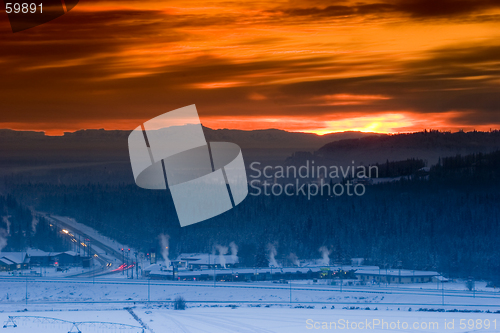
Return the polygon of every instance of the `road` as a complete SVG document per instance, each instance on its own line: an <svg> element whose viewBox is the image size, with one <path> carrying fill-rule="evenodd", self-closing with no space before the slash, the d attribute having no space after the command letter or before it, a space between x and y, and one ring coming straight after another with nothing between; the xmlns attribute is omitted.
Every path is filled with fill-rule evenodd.
<svg viewBox="0 0 500 333"><path fill-rule="evenodd" d="M47 219L59 229L62 231L65 230L68 232L62 232L74 240L78 236L82 239L89 239L86 243L90 243L90 249L88 250L93 258L99 261L100 266L87 272L74 275L67 277L93 277L112 274L122 273L124 270L133 268L133 265L126 266L124 263L124 258L122 253L103 243L97 239L78 229L63 220L63 218L57 217L44 213L36 213L39 215ZM92 246L97 247L105 251L105 255L96 251ZM79 245L84 251L86 246L80 243Z"/></svg>

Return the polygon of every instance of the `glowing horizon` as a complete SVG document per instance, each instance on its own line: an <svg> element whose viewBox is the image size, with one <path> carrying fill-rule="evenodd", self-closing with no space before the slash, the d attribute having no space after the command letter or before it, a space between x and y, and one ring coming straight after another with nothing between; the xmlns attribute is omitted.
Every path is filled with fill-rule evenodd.
<svg viewBox="0 0 500 333"><path fill-rule="evenodd" d="M496 124L476 126L450 126L446 124L448 119L460 115L453 112L446 114L432 114L426 115L425 119L421 119L410 113L393 113L368 116L360 116L329 121L308 121L309 127L303 127L304 119L287 117L275 118L245 118L235 121L229 118L201 118L202 125L214 130L224 129L249 131L256 130L276 129L291 132L316 134L321 136L334 133L351 132L386 134L411 133L427 130L436 130L444 132L472 131L476 130L486 132L493 130L500 129ZM13 126L3 129L9 129L19 131L28 131L43 132L49 136L62 136L66 132L75 132L81 130L119 130L132 131L141 120L121 121L117 127L115 123L100 127L89 124L69 128L45 129L26 127L22 124L10 124ZM427 126L430 122L434 126ZM284 121L287 126L282 126Z"/></svg>

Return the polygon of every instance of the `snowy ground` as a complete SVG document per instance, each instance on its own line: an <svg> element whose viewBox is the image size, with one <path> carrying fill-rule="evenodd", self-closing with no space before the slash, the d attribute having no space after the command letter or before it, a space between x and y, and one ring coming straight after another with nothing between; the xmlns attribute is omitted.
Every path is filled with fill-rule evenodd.
<svg viewBox="0 0 500 333"><path fill-rule="evenodd" d="M0 332L36 332L44 333L71 332L73 321L85 323L77 324L81 332L144 332L298 332L321 331L325 322L330 332L330 323L338 324L337 330L349 320L350 325L369 322L372 329L348 329L353 332L500 332L500 292L478 282L476 294L465 289L463 282L446 284L444 303L441 289L437 289L435 284L417 284L401 286L356 286L344 287L341 293L338 286L315 284L311 281L304 281L290 285L282 285L266 282L242 283L225 283L191 282L151 281L115 279L66 279L44 278L31 279L19 278L0 278L0 324L13 325L8 320L9 316L18 316L13 319L18 327L0 328ZM180 295L187 300L187 309L183 311L173 311L173 300ZM397 325L397 320L408 325L408 329L374 326L374 324ZM446 322L454 327L443 328Z"/></svg>
<svg viewBox="0 0 500 333"><path fill-rule="evenodd" d="M232 302L283 303L316 303L352 305L363 306L367 305L399 307L432 306L442 305L451 306L466 306L471 309L500 309L500 290L486 287L484 283L478 283L476 292L467 291L463 283L447 283L444 290L436 288L436 284L422 284L382 286L346 286L342 287L315 283L311 281L294 281L290 284L278 284L267 282L216 282L215 287L213 282L138 280L114 278L81 278L77 279L57 278L13 278L0 278L0 311L6 305L10 306L32 304L66 302L76 303L85 302L107 303L126 302L130 303L143 302L171 301L181 295L189 302L212 302L225 303Z"/></svg>
<svg viewBox="0 0 500 333"><path fill-rule="evenodd" d="M278 333L322 331L379 332L475 332L498 332L500 328L500 314L486 313L461 313L412 311L350 310L315 307L306 308L293 306L273 305L266 307L259 307L246 305L229 307L194 305L182 311L156 306L139 306L131 309L136 318L128 310L76 311L59 311L0 313L0 323L14 324L8 321L9 316L17 316L12 320L19 326L3 328L2 332L67 333L73 326L72 321L76 322L82 333L93 332L144 332L158 333L181 332L274 332ZM119 327L108 323L118 323L128 325ZM60 322L49 318L62 319L67 322Z"/></svg>
<svg viewBox="0 0 500 333"><path fill-rule="evenodd" d="M348 331L355 332L388 332L391 326L395 327L394 332L410 331L417 332L467 332L469 327L460 330L460 319L472 319L476 320L489 321L490 330L476 330L483 332L498 332L499 327L496 331L492 322L495 318L500 320L500 314L468 314L389 311L343 310L317 308L312 309L281 307L258 308L252 307L228 308L191 308L184 311L162 310L138 310L137 312L144 322L155 332L277 332L282 333L295 332L347 330L341 326L349 327ZM453 322L455 319L455 329L444 329L445 322ZM364 328L368 322L372 329L356 329L358 325ZM321 329L323 322L327 324L326 329ZM337 328L330 326L331 322L336 324ZM405 326L405 322L409 327L405 330L401 328ZM384 321L389 329L382 327ZM396 329L398 320L400 329ZM429 329L432 324L434 329ZM437 327L434 323L438 323Z"/></svg>

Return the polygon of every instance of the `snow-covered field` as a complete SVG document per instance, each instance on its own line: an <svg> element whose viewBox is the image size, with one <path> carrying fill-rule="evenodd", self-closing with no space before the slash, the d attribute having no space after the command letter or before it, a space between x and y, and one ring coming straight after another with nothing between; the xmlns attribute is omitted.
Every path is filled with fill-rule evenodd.
<svg viewBox="0 0 500 333"><path fill-rule="evenodd" d="M269 303L289 304L294 303L341 304L345 305L389 307L444 306L468 307L470 309L500 309L500 290L486 287L484 283L477 283L477 291L467 291L463 283L447 283L444 290L436 288L436 284L431 283L423 284L382 286L345 286L341 289L337 286L315 283L311 281L293 281L289 284L279 284L268 282L216 282L203 282L183 281L137 280L114 278L81 278L77 279L59 278L33 278L14 277L10 278L0 278L0 311L6 304L10 306L65 302L70 303L92 302L99 303L111 303L156 302L171 301L180 295L190 302L216 302L221 303L236 302L245 303L252 302L264 304Z"/></svg>
<svg viewBox="0 0 500 333"><path fill-rule="evenodd" d="M190 282L153 281L137 280L111 279L69 279L41 278L29 280L21 278L1 278L0 283L0 324L9 324L0 332L70 332L75 322L82 333L89 332L165 332L297 332L346 330L346 325L355 325L359 328L349 327L350 332L496 332L500 331L500 292L478 282L476 294L465 289L463 283L447 283L443 305L443 290L437 289L435 284L417 284L401 286L357 286L344 287L341 293L338 286L315 284L310 281L283 285L266 282L240 283L226 283ZM187 300L187 309L183 311L173 310L173 300L180 295ZM16 316L13 320L18 327L10 327L9 316ZM357 326L368 325L368 329L361 329ZM403 323L409 327L404 330ZM445 329L445 321L449 327Z"/></svg>
<svg viewBox="0 0 500 333"><path fill-rule="evenodd" d="M484 332L499 332L493 328L492 321L496 318L500 319L500 315L486 314L431 313L392 311L370 311L323 309L317 307L313 309L282 307L257 308L253 307L229 308L195 308L184 311L162 310L138 310L137 312L146 324L155 332L277 332L284 333L293 332L324 331L383 332L390 331L391 326L395 327L394 332L412 331L417 332L467 332L468 328L460 330L460 319L489 320L490 330L474 330ZM455 329L444 329L445 322L453 322L455 319ZM399 330L396 328L399 320ZM408 324L408 329L402 329ZM387 323L388 330L383 322ZM326 322L326 327L321 328ZM368 324L368 329L363 329ZM333 324L337 324L337 330Z"/></svg>
<svg viewBox="0 0 500 333"><path fill-rule="evenodd" d="M78 311L58 311L6 313L0 313L0 323L7 323L9 327L2 329L3 332L67 333L73 326L73 320L82 332L144 332L166 333L173 332L274 332L279 333L321 331L380 332L477 332L499 332L500 314L484 313L455 313L445 312L350 310L325 308L319 306L308 308L272 305L268 307L259 307L246 305L229 307L194 305L182 311L151 305L134 307L130 312L126 310ZM9 316L17 316L12 320L18 327L11 327L13 323L8 321ZM131 326L113 326L108 323L119 323ZM61 322L47 318L63 319L67 322Z"/></svg>

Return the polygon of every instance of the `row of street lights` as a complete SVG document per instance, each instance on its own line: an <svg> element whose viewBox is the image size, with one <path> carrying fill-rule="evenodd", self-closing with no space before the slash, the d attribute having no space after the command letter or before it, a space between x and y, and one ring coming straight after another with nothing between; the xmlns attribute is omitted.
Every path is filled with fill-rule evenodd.
<svg viewBox="0 0 500 333"><path fill-rule="evenodd" d="M125 275L125 270L127 273L127 278L129 278L129 265L130 267L129 261L129 257L132 257L131 253L131 249L129 247L126 251L124 248L121 248L122 253L122 257L123 267L122 274ZM137 266L138 260L138 252L134 252L136 260L133 263L136 269L136 276L139 277L138 264ZM130 276L133 280L134 276L134 272L133 267L130 271L131 272L131 276Z"/></svg>

